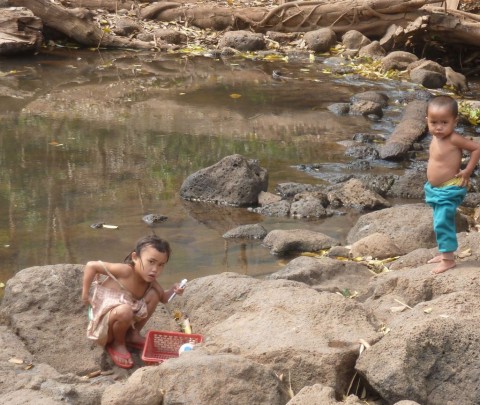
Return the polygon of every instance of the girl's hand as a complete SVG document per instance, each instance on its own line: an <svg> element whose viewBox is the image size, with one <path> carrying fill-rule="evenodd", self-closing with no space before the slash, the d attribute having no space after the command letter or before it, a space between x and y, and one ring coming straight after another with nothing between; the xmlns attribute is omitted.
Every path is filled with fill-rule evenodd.
<svg viewBox="0 0 480 405"><path fill-rule="evenodd" d="M83 305L87 306L91 303L90 302L88 294L87 296L84 296L82 293L82 301Z"/></svg>

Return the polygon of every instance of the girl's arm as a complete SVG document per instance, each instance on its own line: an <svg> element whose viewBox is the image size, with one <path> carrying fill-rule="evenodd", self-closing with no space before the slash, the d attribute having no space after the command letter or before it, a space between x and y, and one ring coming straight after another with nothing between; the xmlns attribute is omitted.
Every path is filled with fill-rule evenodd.
<svg viewBox="0 0 480 405"><path fill-rule="evenodd" d="M132 269L128 265L121 263L112 263L96 261L89 261L86 265L84 269L83 283L82 296L82 301L85 305L89 305L89 289L97 274L109 275L105 270L104 266L107 267L108 271L118 279L121 279L127 277L130 270Z"/></svg>
<svg viewBox="0 0 480 405"><path fill-rule="evenodd" d="M156 280L152 283L152 286L158 294L160 302L165 303L163 304L167 303L169 298L175 293L178 295L182 295L184 290L183 288L179 288L179 283L174 284L169 290L165 291Z"/></svg>

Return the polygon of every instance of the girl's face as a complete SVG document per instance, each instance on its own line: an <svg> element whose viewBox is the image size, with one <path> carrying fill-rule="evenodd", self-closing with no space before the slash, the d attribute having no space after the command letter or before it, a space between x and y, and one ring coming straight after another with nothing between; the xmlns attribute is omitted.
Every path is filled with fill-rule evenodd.
<svg viewBox="0 0 480 405"><path fill-rule="evenodd" d="M458 118L453 115L449 107L442 107L430 106L428 110L427 118L428 128L430 133L434 136L441 139L445 138L453 133L455 128L457 124Z"/></svg>
<svg viewBox="0 0 480 405"><path fill-rule="evenodd" d="M137 255L135 251L132 254L132 259L134 263L134 269L145 281L149 282L153 282L162 272L165 266L168 261L168 255L164 252L160 252L151 246L145 246L141 251L140 255Z"/></svg>

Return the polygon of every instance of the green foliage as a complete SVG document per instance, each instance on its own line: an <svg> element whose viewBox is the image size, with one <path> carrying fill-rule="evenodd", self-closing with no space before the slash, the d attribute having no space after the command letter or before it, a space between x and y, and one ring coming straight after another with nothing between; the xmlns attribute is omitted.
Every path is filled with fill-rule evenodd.
<svg viewBox="0 0 480 405"><path fill-rule="evenodd" d="M471 104L467 102L460 102L459 105L459 111L460 115L464 116L472 125L478 125L480 122L480 108L476 108Z"/></svg>

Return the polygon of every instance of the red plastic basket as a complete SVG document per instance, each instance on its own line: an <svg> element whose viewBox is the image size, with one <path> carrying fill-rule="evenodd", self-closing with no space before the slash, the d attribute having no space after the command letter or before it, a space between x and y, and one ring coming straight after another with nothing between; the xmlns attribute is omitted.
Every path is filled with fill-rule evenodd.
<svg viewBox="0 0 480 405"><path fill-rule="evenodd" d="M149 330L146 335L146 340L142 355L142 360L148 365L158 364L170 358L179 357L179 350L182 345L186 343L201 343L203 340L203 336L198 334L188 334L177 332Z"/></svg>

